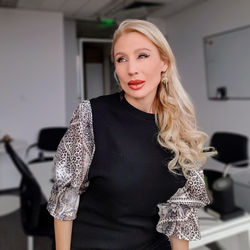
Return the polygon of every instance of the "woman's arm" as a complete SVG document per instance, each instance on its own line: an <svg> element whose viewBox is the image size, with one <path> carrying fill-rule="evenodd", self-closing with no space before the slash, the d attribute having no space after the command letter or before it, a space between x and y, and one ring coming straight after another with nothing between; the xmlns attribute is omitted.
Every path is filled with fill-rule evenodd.
<svg viewBox="0 0 250 250"><path fill-rule="evenodd" d="M71 240L72 228L72 224L73 224L72 220L68 221L62 221L55 218L54 220L55 236L56 246L56 250L70 250Z"/></svg>
<svg viewBox="0 0 250 250"><path fill-rule="evenodd" d="M93 129L91 104L89 100L85 100L79 104L72 117L69 127L59 144L54 159L54 182L48 202L47 208L49 212L54 218L55 237L56 243L56 250L70 250L72 229L73 220L76 218L79 202L80 195L85 191L88 186L88 171L92 161L95 149Z"/></svg>
<svg viewBox="0 0 250 250"><path fill-rule="evenodd" d="M172 250L188 250L189 248L189 241L181 239L173 238L175 237L170 237L171 247Z"/></svg>

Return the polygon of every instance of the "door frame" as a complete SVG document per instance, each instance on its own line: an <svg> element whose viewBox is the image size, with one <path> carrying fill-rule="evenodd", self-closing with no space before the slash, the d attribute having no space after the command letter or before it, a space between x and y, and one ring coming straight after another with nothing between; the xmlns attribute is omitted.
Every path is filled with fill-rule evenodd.
<svg viewBox="0 0 250 250"><path fill-rule="evenodd" d="M77 71L77 95L79 100L81 101L85 99L85 93L84 86L85 82L84 81L84 55L84 51L83 44L87 42L90 43L108 43L112 44L112 39L108 39L90 38L79 38L78 41L78 54L76 59Z"/></svg>

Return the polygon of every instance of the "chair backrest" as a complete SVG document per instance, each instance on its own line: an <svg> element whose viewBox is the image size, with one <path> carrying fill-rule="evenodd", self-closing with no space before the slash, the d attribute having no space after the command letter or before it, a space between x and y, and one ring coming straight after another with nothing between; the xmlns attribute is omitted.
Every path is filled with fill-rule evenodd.
<svg viewBox="0 0 250 250"><path fill-rule="evenodd" d="M30 234L38 225L39 221L40 209L42 203L46 202L46 200L42 193L39 185L31 172L28 167L18 155L14 150L9 142L5 142L5 147L6 151L12 160L17 169L20 173L22 177L21 181L20 190L21 210L22 224L24 229L27 234Z"/></svg>
<svg viewBox="0 0 250 250"><path fill-rule="evenodd" d="M44 128L40 130L38 138L37 147L42 150L52 151L56 151L59 144L63 136L67 130L67 128L65 127L47 127L49 128Z"/></svg>
<svg viewBox="0 0 250 250"><path fill-rule="evenodd" d="M215 147L218 152L218 153L214 158L219 161L223 163L228 164L230 163L231 165L239 167L243 167L248 166L248 138L245 136L240 134L225 132L217 132L215 133L214 133L211 139L210 145L214 147ZM245 161L246 159L246 163L236 163L238 162Z"/></svg>
<svg viewBox="0 0 250 250"><path fill-rule="evenodd" d="M29 152L32 148L36 147L39 151L38 157L34 158L36 159L29 160L29 164L37 163L38 162L53 161L53 156L49 155L45 156L44 151L48 151L55 152L62 138L67 130L67 127L48 127L40 130L37 142L29 146L26 151L26 157L28 157Z"/></svg>
<svg viewBox="0 0 250 250"><path fill-rule="evenodd" d="M17 154L12 147L10 143L11 142L5 142L5 149L8 154L12 160L15 165L17 169L23 177L24 176L28 176L32 177L32 174L28 167L23 161Z"/></svg>

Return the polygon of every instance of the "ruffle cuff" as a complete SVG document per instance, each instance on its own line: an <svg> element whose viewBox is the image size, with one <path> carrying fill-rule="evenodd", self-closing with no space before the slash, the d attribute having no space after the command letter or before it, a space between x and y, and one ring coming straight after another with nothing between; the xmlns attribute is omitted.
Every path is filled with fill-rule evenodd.
<svg viewBox="0 0 250 250"><path fill-rule="evenodd" d="M172 237L187 240L198 240L201 238L200 233L197 215L196 209L189 207L185 205L180 205L168 203L163 203L160 205L158 205L159 209L159 213L161 218L157 225L157 231L166 235L169 237Z"/></svg>
<svg viewBox="0 0 250 250"><path fill-rule="evenodd" d="M157 205L159 209L159 216L160 218L156 228L157 231L171 237L188 240L198 240L201 238L197 213L199 208L203 207L210 203L207 193L205 184L204 179L203 171L193 171L190 175L184 187L177 190L177 192L165 203L161 203Z"/></svg>

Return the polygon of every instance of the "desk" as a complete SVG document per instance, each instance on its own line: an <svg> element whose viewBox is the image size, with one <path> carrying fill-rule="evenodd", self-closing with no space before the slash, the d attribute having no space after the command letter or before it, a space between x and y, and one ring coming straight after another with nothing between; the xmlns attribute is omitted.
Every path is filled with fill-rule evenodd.
<svg viewBox="0 0 250 250"><path fill-rule="evenodd" d="M250 215L246 213L246 214L237 218L230 220L226 221L222 221L218 219L213 221L213 216L207 213L200 209L199 217L201 218L200 220L201 236L201 240L195 241L190 242L190 249L194 249L198 247L204 246L204 245L212 242L221 240L228 237L237 235L240 242L240 246L239 250L250 250Z"/></svg>

